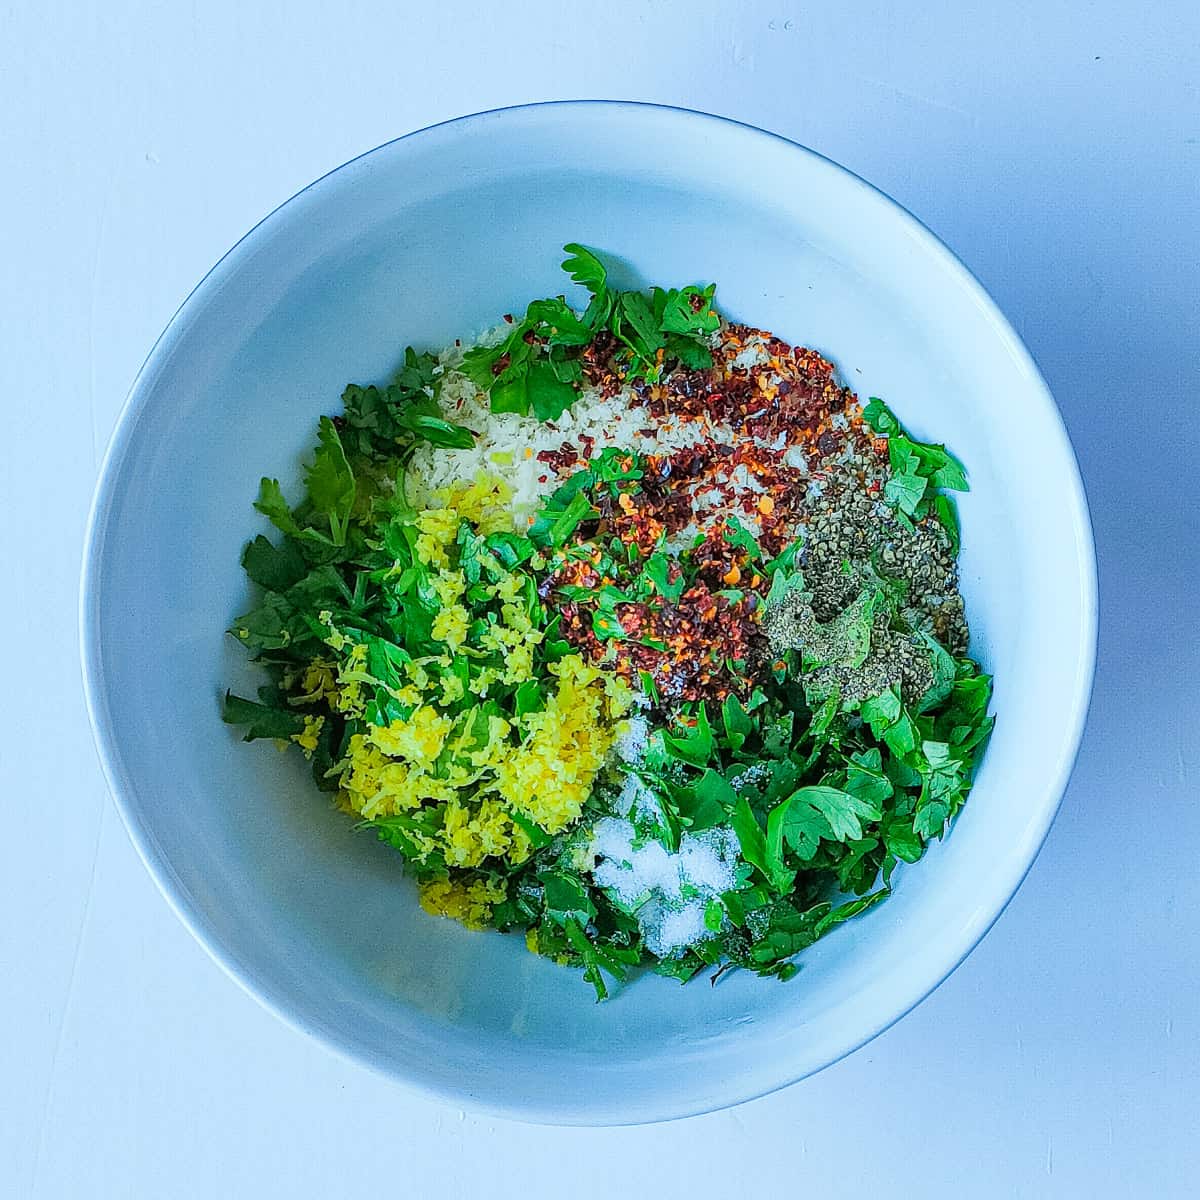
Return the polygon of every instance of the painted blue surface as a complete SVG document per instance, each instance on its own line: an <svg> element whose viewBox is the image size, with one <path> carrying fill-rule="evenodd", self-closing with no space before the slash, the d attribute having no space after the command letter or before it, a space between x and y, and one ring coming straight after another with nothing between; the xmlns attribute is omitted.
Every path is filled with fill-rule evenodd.
<svg viewBox="0 0 1200 1200"><path fill-rule="evenodd" d="M0 12L0 150L7 165L0 205L6 288L0 290L0 384L15 421L0 485L4 627L11 629L3 694L6 836L0 844L0 952L0 1015L15 1035L0 1040L0 1190L19 1196L358 1193L404 1184L449 1195L608 1196L620 1171L662 1196L789 1189L833 1196L1189 1196L1197 1169L1200 818L1193 620L1200 555L1193 420L1200 392L1197 248L1200 243L1200 20L1192 4L1018 3L841 4L614 3L597 10L561 6L521 23L507 10L454 2L420 14L365 4L161 5L123 0L89 14L24 1ZM553 1131L474 1119L411 1099L285 1029L224 979L162 904L104 796L79 696L74 630L77 557L97 461L124 393L147 348L196 279L258 217L323 170L400 132L468 110L566 95L630 96L722 111L806 142L874 181L925 220L978 274L1038 359L1067 421L1089 490L1100 564L1102 628L1094 704L1075 778L1049 841L1016 900L979 949L932 999L863 1052L795 1089L728 1113L637 1131Z"/></svg>

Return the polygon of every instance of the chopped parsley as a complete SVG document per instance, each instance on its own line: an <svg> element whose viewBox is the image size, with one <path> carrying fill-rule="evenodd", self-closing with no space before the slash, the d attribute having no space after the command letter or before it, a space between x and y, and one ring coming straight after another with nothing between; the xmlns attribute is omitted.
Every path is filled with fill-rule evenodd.
<svg viewBox="0 0 1200 1200"><path fill-rule="evenodd" d="M803 487L779 472L783 449L730 465L734 449L699 440L660 453L578 440L526 519L515 521L510 450L434 494L412 476L415 452L471 453L488 431L442 400L448 369L410 347L389 382L346 386L339 415L321 417L296 504L275 479L263 478L255 506L275 530L248 541L241 560L257 599L229 630L267 677L253 699L227 693L222 716L245 736L295 745L310 761L315 784L403 859L428 910L479 928L522 931L530 950L580 968L599 998L646 967L684 982L707 970L714 981L733 968L783 980L796 975L798 953L887 897L897 865L917 862L961 810L990 727L991 681L912 595L890 546L847 556L840 569L802 518ZM484 396L486 413L557 422L598 378L639 398L671 396L687 421L743 388L737 422L761 422L754 447L789 438L815 462L864 423L888 444L871 502L906 529L943 527L955 555L960 534L951 492L968 488L964 468L943 446L915 441L877 398L861 412L827 383L824 362L807 350L767 361L807 383L789 393L721 357L725 336L710 286L620 291L593 250L570 242L563 268L589 299L578 311L561 296L532 301L500 342L467 350L457 371ZM678 503L739 470L754 480L750 505L718 516L696 532L701 509ZM814 395L829 408L798 422L786 396Z"/></svg>

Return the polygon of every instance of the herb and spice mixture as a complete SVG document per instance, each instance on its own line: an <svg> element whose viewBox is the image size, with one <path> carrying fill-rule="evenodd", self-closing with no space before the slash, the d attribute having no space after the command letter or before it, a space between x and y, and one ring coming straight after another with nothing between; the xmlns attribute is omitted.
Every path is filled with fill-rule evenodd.
<svg viewBox="0 0 1200 1200"><path fill-rule="evenodd" d="M915 441L879 399L861 406L822 355L719 317L712 287L617 291L593 252L571 243L564 269L591 294L586 310L544 298L467 349L457 343L436 356L411 350L387 386L347 386L340 416L322 417L301 503L292 506L275 480L263 479L257 506L282 536L254 538L241 561L262 595L231 631L270 675L255 701L228 694L223 717L255 737L294 743L336 805L399 852L427 910L481 928L523 931L529 950L581 968L601 998L639 966L685 981L708 968L790 978L796 953L887 896L898 862L915 863L967 799L975 758L990 730L990 681L966 655L968 631L957 583L958 522L950 492L968 487L962 467L942 446Z"/></svg>

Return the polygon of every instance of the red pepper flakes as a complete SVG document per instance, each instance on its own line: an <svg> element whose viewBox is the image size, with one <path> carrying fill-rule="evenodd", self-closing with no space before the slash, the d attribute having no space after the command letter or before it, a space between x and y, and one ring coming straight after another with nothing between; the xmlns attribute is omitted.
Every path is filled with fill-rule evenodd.
<svg viewBox="0 0 1200 1200"><path fill-rule="evenodd" d="M649 603L617 604L615 613L627 637L601 641L592 630L593 607L586 601L561 604L563 636L591 658L615 663L617 670L633 678L639 670L652 672L669 701L718 699L749 684L748 672L765 664L765 641L757 623L763 598L755 591L771 582L750 567L745 551L731 544L727 519L712 514L737 513L757 523L759 544L766 557L782 552L806 517L805 501L810 482L822 479L823 465L851 441L887 456L887 440L873 438L863 425L854 392L836 383L834 365L813 349L794 347L746 326L726 326L709 369L676 368L659 381L634 383L632 402L652 418L638 433L647 440L658 430L699 429L693 444L644 456L640 491L593 497L600 515L593 537L599 545L633 547L634 566L618 561L613 579L598 570L599 549L585 562L568 558L547 583L546 596L564 584L597 591L607 584L626 585L640 572L640 561L695 522L702 530L699 544L689 551L693 581L675 605L656 597ZM605 332L582 352L581 363L587 382L610 397L626 385L612 364L622 347ZM537 456L562 474L593 457L594 439L581 436L578 453L569 443ZM751 343L762 347L762 361L736 365L740 352ZM713 429L732 429L733 444L716 440ZM737 584L746 588L739 600L724 592ZM670 581L679 581L678 565L671 567Z"/></svg>
<svg viewBox="0 0 1200 1200"><path fill-rule="evenodd" d="M627 637L621 640L600 640L592 628L592 608L578 601L562 604L562 636L594 661L607 661L615 654L615 669L635 683L640 671L649 671L664 680L659 690L672 702L709 698L719 700L732 691L745 691L750 677L731 668L732 659L748 664L760 660L765 641L755 616L759 599L750 594L735 602L715 592L724 585L741 578L745 552L732 546L723 536L725 525L721 523L696 551L697 578L674 605L658 599L650 603L618 604L614 611ZM636 545L645 555L653 551L662 532L678 532L679 524L669 528L646 511L645 495L623 495L615 505L606 497L599 498L602 515L596 538L602 542L615 537L627 545ZM606 584L623 582L603 575L590 564L569 558L554 573L548 591L567 584L597 591ZM681 575L677 564L671 566L668 582L676 583Z"/></svg>
<svg viewBox="0 0 1200 1200"><path fill-rule="evenodd" d="M562 472L576 466L580 461L580 455L576 447L564 441L558 450L543 450L538 452L536 456L538 460L554 468L556 472Z"/></svg>

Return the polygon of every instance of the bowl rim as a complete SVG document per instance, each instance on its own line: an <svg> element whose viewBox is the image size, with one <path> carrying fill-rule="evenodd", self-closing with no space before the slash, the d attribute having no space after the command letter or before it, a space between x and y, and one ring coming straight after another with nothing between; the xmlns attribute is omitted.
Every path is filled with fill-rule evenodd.
<svg viewBox="0 0 1200 1200"><path fill-rule="evenodd" d="M957 969L1002 915L1035 862L1059 810L1079 752L1093 687L1098 633L1097 577L1093 528L1078 461L1057 405L1029 350L977 277L930 229L892 197L837 162L789 138L742 121L684 107L630 100L572 99L492 108L430 124L362 152L307 184L255 223L205 274L177 308L136 373L118 415L99 470L84 533L78 616L84 699L105 784L136 851L170 908L218 966L248 994L290 1027L312 1037L341 1057L433 1100L508 1119L572 1126L646 1124L699 1115L771 1094L830 1067L874 1039L917 1007ZM139 416L150 400L148 382L185 333L189 315L220 280L253 251L262 233L296 200L361 161L411 139L455 125L465 129L487 120L519 113L602 109L638 120L647 112L679 121L733 127L750 137L768 140L815 161L896 213L924 252L940 260L973 296L1028 378L1030 398L1042 404L1057 436L1071 502L1070 518L1078 551L1080 633L1075 683L1055 769L1044 794L1050 799L1037 817L1024 859L1020 856L963 941L950 948L915 999L905 998L870 1029L846 1038L824 1065L761 1087L731 1088L725 1099L689 1105L687 1101L618 1119L580 1109L558 1114L516 1097L477 1097L468 1085L441 1085L398 1073L332 1024L306 1018L251 964L243 961L208 928L207 918L176 888L172 867L125 795L114 735L106 708L97 618L104 524Z"/></svg>

